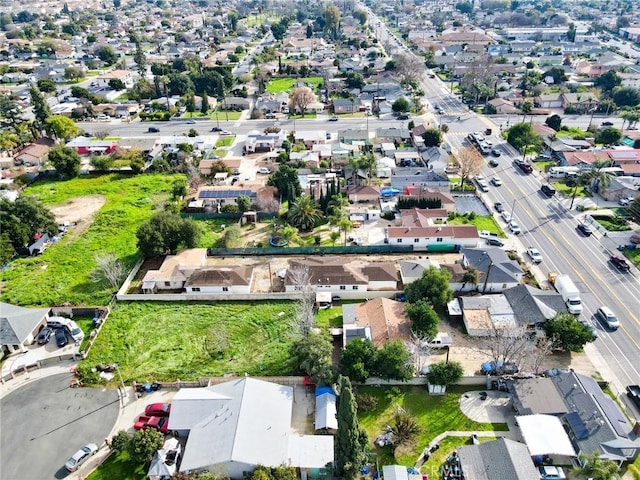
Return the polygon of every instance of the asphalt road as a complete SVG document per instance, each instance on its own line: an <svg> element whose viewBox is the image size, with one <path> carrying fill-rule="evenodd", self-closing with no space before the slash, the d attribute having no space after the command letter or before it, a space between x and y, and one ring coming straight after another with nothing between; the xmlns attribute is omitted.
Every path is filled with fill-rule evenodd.
<svg viewBox="0 0 640 480"><path fill-rule="evenodd" d="M523 230L519 239L523 245L536 247L543 254L543 261L539 266L545 275L552 271L569 274L580 291L584 307L582 317L592 323L600 335L594 345L615 378L605 378L615 383L620 392L627 384L640 384L640 345L638 341L640 337L640 285L634 273L620 273L608 260L610 253L616 253L616 242L597 233L586 238L575 228L586 216L582 213L568 209L571 200L545 197L540 191L540 187L546 180L536 169L533 175L525 175L513 163L513 158L518 155L510 146L503 144L502 149L505 153L499 158L499 167L493 168L486 165L483 173L487 179L496 174L504 183L499 187L490 186L489 192L482 194L490 205L498 201L502 202ZM608 305L618 316L622 326L616 331L609 331L595 318L594 313L600 305ZM500 218L499 222L511 236L505 223Z"/></svg>
<svg viewBox="0 0 640 480"><path fill-rule="evenodd" d="M80 448L88 443L103 444L117 420L119 405L118 393L114 390L94 388L69 388L71 374L61 374L33 381L4 397L0 401L1 420L0 449L0 480L40 480L65 477L69 474L64 467L65 461Z"/></svg>

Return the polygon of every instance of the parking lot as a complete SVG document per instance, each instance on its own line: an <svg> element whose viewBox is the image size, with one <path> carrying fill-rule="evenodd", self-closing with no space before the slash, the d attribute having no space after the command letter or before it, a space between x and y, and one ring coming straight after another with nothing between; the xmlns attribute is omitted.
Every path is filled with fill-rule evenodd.
<svg viewBox="0 0 640 480"><path fill-rule="evenodd" d="M63 466L67 459L88 442L101 446L118 418L119 402L117 391L112 389L96 388L69 388L73 373L67 374L59 374L29 382L0 399L0 409L3 413L0 420L0 480L40 480L54 478L64 478L69 474Z"/></svg>

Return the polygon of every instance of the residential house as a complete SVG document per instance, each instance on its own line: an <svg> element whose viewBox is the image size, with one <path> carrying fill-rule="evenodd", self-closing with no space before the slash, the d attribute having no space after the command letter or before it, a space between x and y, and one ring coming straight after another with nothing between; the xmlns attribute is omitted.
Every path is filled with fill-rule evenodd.
<svg viewBox="0 0 640 480"><path fill-rule="evenodd" d="M368 130L364 129L347 129L345 130L340 130L338 133L338 138L340 143L352 144L356 142L368 143L370 138Z"/></svg>
<svg viewBox="0 0 640 480"><path fill-rule="evenodd" d="M405 303L386 298L377 298L363 303L343 305L343 347L355 338L370 339L377 348L382 348L385 343L396 340L411 341L411 323L406 314Z"/></svg>
<svg viewBox="0 0 640 480"><path fill-rule="evenodd" d="M347 188L347 194L349 202L354 203L378 203L380 198L380 187L376 186L352 186Z"/></svg>
<svg viewBox="0 0 640 480"><path fill-rule="evenodd" d="M399 265L400 277L403 287L405 287L412 282L421 278L425 270L427 270L432 266L438 269L442 268L438 262L431 259L412 259L410 260L400 260Z"/></svg>
<svg viewBox="0 0 640 480"><path fill-rule="evenodd" d="M305 167L312 169L319 168L320 158L318 152L308 151L303 151L299 152L290 152L289 159L290 163L295 164L304 164Z"/></svg>
<svg viewBox="0 0 640 480"><path fill-rule="evenodd" d="M485 293L492 292L502 292L520 284L524 273L518 262L509 258L503 249L491 248L465 248L461 249L462 257L461 263L466 268L473 267L480 273L478 285L468 285L468 291L475 290ZM455 291L459 288L452 287Z"/></svg>
<svg viewBox="0 0 640 480"><path fill-rule="evenodd" d="M37 166L42 165L46 160L48 153L54 144L53 140L42 138L25 147L14 156L14 165Z"/></svg>
<svg viewBox="0 0 640 480"><path fill-rule="evenodd" d="M475 480L492 480L499 479L522 480L540 480L540 473L536 468L526 445L506 438L495 440L474 445L466 445L458 448L459 468L462 477Z"/></svg>
<svg viewBox="0 0 640 480"><path fill-rule="evenodd" d="M559 313L567 313L566 305L560 294L554 290L543 290L524 284L521 284L507 289L502 293L514 310L518 324L520 327L534 328L542 326L546 321L553 318Z"/></svg>
<svg viewBox="0 0 640 480"><path fill-rule="evenodd" d="M182 436L187 436L180 471L184 472L208 470L234 480L244 478L259 465L270 467L285 465L300 469L302 475L313 478L326 474L325 467L334 461L334 440L332 435L301 435L292 431L293 387L280 385L248 377L244 377L208 387L181 389L172 400L172 409L169 418L169 429L176 431Z"/></svg>
<svg viewBox="0 0 640 480"><path fill-rule="evenodd" d="M559 158L559 166L575 166L581 168L590 168L598 160L594 151L565 151L563 152L554 152L554 158Z"/></svg>
<svg viewBox="0 0 640 480"><path fill-rule="evenodd" d="M434 146L420 152L422 162L430 169L435 172L444 173L447 167L450 158L450 154L445 150L436 146Z"/></svg>
<svg viewBox="0 0 640 480"><path fill-rule="evenodd" d="M351 292L364 292L372 290L397 290L397 272L394 264L389 262L376 262L368 263L355 260L347 261L339 257L326 256L324 257L311 257L304 260L291 261L284 279L285 291L290 292L300 291L302 287L299 283L300 272L308 275L311 287L315 292L327 291L339 294Z"/></svg>
<svg viewBox="0 0 640 480"><path fill-rule="evenodd" d="M442 191L438 189L418 186L408 186L405 190L408 196L420 198L430 198L439 199L441 202L441 208L447 209L447 212L451 212L455 211L455 200L449 191Z"/></svg>
<svg viewBox="0 0 640 480"><path fill-rule="evenodd" d="M458 297L462 305L462 318L468 335L472 337L485 337L494 335L497 332L501 332L501 336L508 337L514 335L521 335L522 330L519 326L513 309L504 296L504 295L494 295L466 296Z"/></svg>
<svg viewBox="0 0 640 480"><path fill-rule="evenodd" d="M135 73L133 71L123 70L117 70L112 70L103 74L96 76L94 80L97 86L103 88L109 88L109 82L112 80L118 80L122 81L127 89L134 87L134 77Z"/></svg>
<svg viewBox="0 0 640 480"><path fill-rule="evenodd" d="M449 192L450 188L449 178L446 174L435 172L429 169L416 167L408 167L406 168L397 168L391 178L391 187L404 191L410 187L417 187L421 188L442 190L444 192Z"/></svg>
<svg viewBox="0 0 640 480"><path fill-rule="evenodd" d="M541 94L534 98L535 106L542 108L563 108L563 99L562 94L557 93L555 94Z"/></svg>
<svg viewBox="0 0 640 480"><path fill-rule="evenodd" d="M606 190L599 192L605 200L616 201L622 198L635 198L638 194L640 190L640 178L637 176L629 176L626 175L622 176L612 176L610 183ZM634 170L639 174L638 168L640 165L634 164Z"/></svg>
<svg viewBox="0 0 640 480"><path fill-rule="evenodd" d="M369 221L380 220L381 216L381 211L379 207L375 206L358 206L354 207L349 207L349 220L353 222L355 227L359 223L363 223Z"/></svg>
<svg viewBox="0 0 640 480"><path fill-rule="evenodd" d="M283 129L278 132L272 132L266 134L256 130L248 132L243 149L243 153L248 153L269 152L282 147L282 143L286 138L286 133Z"/></svg>
<svg viewBox="0 0 640 480"><path fill-rule="evenodd" d="M189 276L184 285L186 293L220 293L247 294L251 293L251 289L254 276L254 268L250 266L238 266L232 267L204 268L196 270Z"/></svg>
<svg viewBox="0 0 640 480"><path fill-rule="evenodd" d="M385 241L392 245L410 245L414 251L420 250L425 251L443 251L466 247L474 247L478 245L479 239L477 227L469 225L446 225L447 212L443 209L437 209L431 210L414 208L409 210L401 210L400 218L395 221L398 226L388 227L385 231Z"/></svg>
<svg viewBox="0 0 640 480"><path fill-rule="evenodd" d="M560 373L548 379L518 379L508 383L508 387L514 398L514 407L519 413L532 415L541 414L553 415L559 418L576 452L586 454L597 452L601 458L611 460L618 463L634 461L640 452L640 440L617 403L604 393L595 379L577 373L573 371Z"/></svg>
<svg viewBox="0 0 640 480"><path fill-rule="evenodd" d="M142 288L143 293L155 293L160 290L175 290L182 291L186 281L194 271L201 269L206 264L207 254L207 250L203 248L198 248L194 249L186 249L179 252L175 255L167 255L158 270L148 270L142 281Z"/></svg>
<svg viewBox="0 0 640 480"><path fill-rule="evenodd" d="M334 113L339 114L353 113L358 111L358 103L351 99L346 99L338 98L333 101L333 105Z"/></svg>
<svg viewBox="0 0 640 480"><path fill-rule="evenodd" d="M624 175L631 176L640 176L640 149L636 149L624 147L621 147L598 152L597 151L596 156L598 160L610 162L613 166L622 168Z"/></svg>
<svg viewBox="0 0 640 480"><path fill-rule="evenodd" d="M28 346L34 342L40 330L46 326L46 322L51 313L50 308L26 308L2 302L0 302L0 358L15 351L26 352Z"/></svg>
<svg viewBox="0 0 640 480"><path fill-rule="evenodd" d="M305 144L306 148L311 149L314 145L318 144L322 144L326 143L326 130L297 130L294 132L295 136L295 143L300 143Z"/></svg>
<svg viewBox="0 0 640 480"><path fill-rule="evenodd" d="M102 140L84 137L85 136L80 136L73 139L66 144L67 148L74 148L79 155L109 155L115 151L118 146L118 141L114 140Z"/></svg>
<svg viewBox="0 0 640 480"><path fill-rule="evenodd" d="M411 136L411 132L408 128L385 127L381 127L376 129L375 136L380 143L389 142L399 143L405 141L410 140Z"/></svg>
<svg viewBox="0 0 640 480"><path fill-rule="evenodd" d="M599 104L599 100L595 95L588 92L583 92L581 93L562 93L562 99L563 107L566 111L569 107L575 112L585 114L590 113Z"/></svg>
<svg viewBox="0 0 640 480"><path fill-rule="evenodd" d="M520 112L514 105L513 103L505 99L500 98L496 98L489 101L488 103L493 106L496 110L497 114L512 114Z"/></svg>
<svg viewBox="0 0 640 480"><path fill-rule="evenodd" d="M275 192L274 187L262 187L254 186L246 187L239 186L237 187L224 185L219 187L202 187L198 192L197 198L198 204L191 206L207 209L219 210L222 206L230 204L236 204L239 196L245 196L249 197L252 203L256 203L259 197L267 198Z"/></svg>
<svg viewBox="0 0 640 480"><path fill-rule="evenodd" d="M249 99L242 97L229 96L224 98L222 104L222 108L225 110L238 110L238 111L251 109L252 103Z"/></svg>

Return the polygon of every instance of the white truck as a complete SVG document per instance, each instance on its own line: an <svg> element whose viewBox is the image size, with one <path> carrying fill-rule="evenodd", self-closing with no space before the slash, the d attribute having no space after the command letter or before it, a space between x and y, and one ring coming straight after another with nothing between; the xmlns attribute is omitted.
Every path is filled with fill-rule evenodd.
<svg viewBox="0 0 640 480"><path fill-rule="evenodd" d="M424 342L423 345L424 347L433 348L444 348L452 346L453 342L452 338L450 337L448 333L442 332L438 332L434 338L429 341Z"/></svg>
<svg viewBox="0 0 640 480"><path fill-rule="evenodd" d="M570 313L576 315L580 315L583 310L583 305L582 305L579 291L569 276L565 274L558 274L553 277L553 283L555 288L561 295Z"/></svg>

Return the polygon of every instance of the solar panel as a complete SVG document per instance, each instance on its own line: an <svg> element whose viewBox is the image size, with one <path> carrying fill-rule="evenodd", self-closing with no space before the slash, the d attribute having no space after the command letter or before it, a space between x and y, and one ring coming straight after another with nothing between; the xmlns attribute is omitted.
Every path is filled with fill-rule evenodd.
<svg viewBox="0 0 640 480"><path fill-rule="evenodd" d="M628 439L628 434L631 428L630 426L617 405L609 398L604 396L600 396L595 398L595 399L601 408L614 429L617 435Z"/></svg>
<svg viewBox="0 0 640 480"><path fill-rule="evenodd" d="M216 199L221 198L234 198L238 196L243 195L251 197L255 197L256 193L251 190L204 190L199 192L199 198L212 198Z"/></svg>
<svg viewBox="0 0 640 480"><path fill-rule="evenodd" d="M580 440L584 439L588 437L588 430L583 421L580 417L578 413L574 412L570 412L565 415L565 419L567 422L576 439Z"/></svg>

